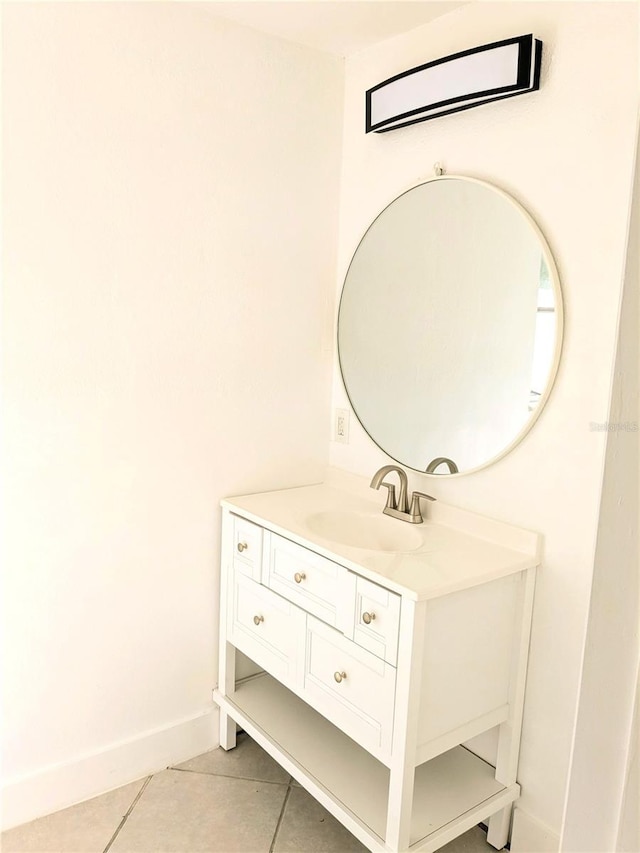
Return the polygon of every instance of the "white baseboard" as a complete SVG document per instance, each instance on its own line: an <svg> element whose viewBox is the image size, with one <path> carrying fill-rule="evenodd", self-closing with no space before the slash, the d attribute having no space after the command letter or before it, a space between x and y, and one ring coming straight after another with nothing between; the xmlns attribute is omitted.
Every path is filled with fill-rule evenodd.
<svg viewBox="0 0 640 853"><path fill-rule="evenodd" d="M2 829L8 829L99 795L188 759L218 746L218 709L215 707L204 713L175 723L163 728L145 732L137 737L113 745L103 750L63 763L47 767L19 778L7 780L2 789Z"/></svg>
<svg viewBox="0 0 640 853"><path fill-rule="evenodd" d="M517 807L514 809L510 848L512 853L558 853L560 846L560 837L551 828Z"/></svg>

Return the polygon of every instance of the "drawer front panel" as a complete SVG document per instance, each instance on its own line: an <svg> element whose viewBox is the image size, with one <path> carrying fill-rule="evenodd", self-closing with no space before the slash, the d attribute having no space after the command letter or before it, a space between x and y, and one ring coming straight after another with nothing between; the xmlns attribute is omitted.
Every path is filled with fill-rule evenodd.
<svg viewBox="0 0 640 853"><path fill-rule="evenodd" d="M301 680L306 614L290 603L237 571L230 591L229 636L230 642L266 670L283 682L295 686Z"/></svg>
<svg viewBox="0 0 640 853"><path fill-rule="evenodd" d="M263 529L255 524L237 516L233 516L233 535L232 542L234 570L253 578L254 580L259 581L261 577Z"/></svg>
<svg viewBox="0 0 640 853"><path fill-rule="evenodd" d="M331 625L336 625L336 606L340 591L340 578L347 571L331 561L277 535L272 533L262 581L274 591Z"/></svg>
<svg viewBox="0 0 640 853"><path fill-rule="evenodd" d="M356 603L355 607L353 639L356 643L394 666L397 662L399 623L401 596L361 577L356 577Z"/></svg>
<svg viewBox="0 0 640 853"><path fill-rule="evenodd" d="M383 760L391 754L396 670L386 662L362 649L338 632L312 617L308 617L303 697L321 713L370 752Z"/></svg>

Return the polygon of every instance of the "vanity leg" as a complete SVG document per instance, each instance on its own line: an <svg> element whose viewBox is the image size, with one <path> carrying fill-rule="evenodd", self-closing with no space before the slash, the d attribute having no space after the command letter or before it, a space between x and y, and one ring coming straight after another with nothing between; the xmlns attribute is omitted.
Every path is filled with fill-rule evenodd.
<svg viewBox="0 0 640 853"><path fill-rule="evenodd" d="M219 672L219 690L224 695L233 692L235 685L235 647L228 643L223 641L222 647L220 651ZM227 751L236 747L236 722L224 711L220 708L219 736L220 746Z"/></svg>
<svg viewBox="0 0 640 853"><path fill-rule="evenodd" d="M531 626L536 570L534 566L523 573L521 580L522 586L514 633L510 683L509 708L509 715L506 721L500 725L495 779L503 785L511 785L516 782L520 745L526 676ZM512 804L489 818L487 842L498 849L502 849L508 841L512 808Z"/></svg>
<svg viewBox="0 0 640 853"><path fill-rule="evenodd" d="M487 843L498 850L502 850L508 842L510 829L512 809L513 808L511 804L489 818L488 822Z"/></svg>
<svg viewBox="0 0 640 853"><path fill-rule="evenodd" d="M220 715L219 735L220 745L224 750L229 750L235 748L236 744L236 722L225 712L221 710Z"/></svg>
<svg viewBox="0 0 640 853"><path fill-rule="evenodd" d="M409 847L415 773L415 758L416 754L426 607L425 602L416 603L407 599L403 599L400 620L397 675L396 684L396 701L394 713L394 740L390 771L387 819L385 842L391 851L407 851Z"/></svg>
<svg viewBox="0 0 640 853"><path fill-rule="evenodd" d="M221 567L220 590L220 635L218 685L219 692L224 696L234 692L236 679L236 648L226 641L227 633L228 595L229 595L228 578L232 570L232 565L224 566L224 559ZM220 709L219 730L219 736L220 746L227 751L236 747L236 723L226 712ZM224 512L222 527L222 555L232 554L232 540L233 532L231 519Z"/></svg>

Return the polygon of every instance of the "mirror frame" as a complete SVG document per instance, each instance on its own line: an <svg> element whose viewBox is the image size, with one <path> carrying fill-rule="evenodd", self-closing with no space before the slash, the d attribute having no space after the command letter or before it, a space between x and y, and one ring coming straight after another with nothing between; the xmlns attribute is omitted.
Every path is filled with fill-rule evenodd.
<svg viewBox="0 0 640 853"><path fill-rule="evenodd" d="M385 205L369 224L359 240L350 260L343 280L337 314L336 331L336 345L341 381L351 409L356 419L372 442L390 459L403 467L434 479L439 479L443 477L457 478L478 472L499 461L519 445L538 419L547 402L556 381L563 347L564 327L564 309L558 269L546 238L534 219L521 203L508 193L490 182L464 175L442 173L416 183L400 193ZM430 473L416 469L392 455L376 441L360 418L349 393L345 377L340 351L340 315L345 287L353 261L364 240L372 227L391 205L408 193L417 188L433 182L444 180L459 180L480 185L496 193L503 198L522 216L532 229L539 241L544 260L548 270L555 303L556 319L555 347L545 389L536 407L522 428L502 451L476 467L454 473L444 472L440 474Z"/></svg>

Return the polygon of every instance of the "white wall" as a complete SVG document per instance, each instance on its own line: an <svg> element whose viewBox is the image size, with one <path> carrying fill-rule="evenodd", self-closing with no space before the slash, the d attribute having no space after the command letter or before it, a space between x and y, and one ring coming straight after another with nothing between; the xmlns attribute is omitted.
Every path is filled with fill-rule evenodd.
<svg viewBox="0 0 640 853"><path fill-rule="evenodd" d="M640 652L640 578L638 573L640 504L638 492L639 454L639 348L638 339L640 260L640 170L636 159L635 187L611 407L607 421L609 427L596 553L578 711L564 824L562 850L567 853L606 852L617 850L618 829L623 809L624 789L629 757L637 747L633 742L633 717ZM640 850L640 826L636 826L636 841Z"/></svg>
<svg viewBox="0 0 640 853"><path fill-rule="evenodd" d="M326 463L343 75L343 61L216 19L193 4L169 3L3 4L4 254L4 393L7 488L3 594L5 823L19 823L213 746L211 690L216 680L218 501L222 496L306 483L318 479Z"/></svg>
<svg viewBox="0 0 640 853"><path fill-rule="evenodd" d="M632 176L637 96L637 4L622 3L479 3L469 4L424 27L364 51L347 60L338 273L341 282L352 253L371 220L398 193L433 173L433 163L441 161L449 173L462 173L493 182L522 202L540 226L558 263L566 310L564 351L554 391L536 426L510 455L485 471L449 480L412 474L411 484L455 504L542 532L546 548L537 587L519 779L522 785L521 816L533 815L541 833L558 845L578 691L582 650L592 576L606 436L589 425L607 420L615 349ZM473 46L532 31L545 44L541 91L382 135L364 135L364 90L386 78L434 58ZM374 447L352 417L350 445L331 444L331 463L369 476L388 459ZM334 378L333 406L346 407L347 401L337 374ZM514 833L513 850L525 851L524 832Z"/></svg>

